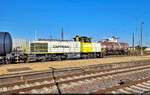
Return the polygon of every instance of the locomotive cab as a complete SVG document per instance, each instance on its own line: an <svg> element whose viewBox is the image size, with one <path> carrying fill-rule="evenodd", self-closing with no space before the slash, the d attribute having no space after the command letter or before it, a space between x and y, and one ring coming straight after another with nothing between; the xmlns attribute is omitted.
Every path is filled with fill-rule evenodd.
<svg viewBox="0 0 150 95"><path fill-rule="evenodd" d="M79 37L78 35L74 38L74 42L75 41L83 43L91 43L92 42L91 38L82 36L83 37Z"/></svg>
<svg viewBox="0 0 150 95"><path fill-rule="evenodd" d="M92 43L91 38L82 36L83 37L76 36L74 39L74 41L79 41L81 44L81 53L87 53L92 52Z"/></svg>
<svg viewBox="0 0 150 95"><path fill-rule="evenodd" d="M80 46L81 44L80 49L80 55L82 59L93 58L99 58L103 56L101 51L101 47L99 43L93 43L91 39L91 38L83 36L79 37L80 36L76 36L74 39L74 41L80 42Z"/></svg>

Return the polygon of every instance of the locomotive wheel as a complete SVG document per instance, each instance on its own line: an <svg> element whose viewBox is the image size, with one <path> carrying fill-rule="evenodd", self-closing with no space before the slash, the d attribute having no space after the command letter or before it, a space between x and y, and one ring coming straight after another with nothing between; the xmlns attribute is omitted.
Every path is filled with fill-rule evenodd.
<svg viewBox="0 0 150 95"><path fill-rule="evenodd" d="M87 55L82 55L81 58L83 59L87 59Z"/></svg>
<svg viewBox="0 0 150 95"><path fill-rule="evenodd" d="M87 57L89 60L91 58L91 54L88 54Z"/></svg>
<svg viewBox="0 0 150 95"><path fill-rule="evenodd" d="M67 58L67 56L62 56L61 60L66 60Z"/></svg>
<svg viewBox="0 0 150 95"><path fill-rule="evenodd" d="M29 58L25 58L23 61L25 62L23 63L28 63L29 62Z"/></svg>
<svg viewBox="0 0 150 95"><path fill-rule="evenodd" d="M42 58L41 61L41 62L45 62L46 60L46 58Z"/></svg>
<svg viewBox="0 0 150 95"><path fill-rule="evenodd" d="M94 53L93 58L97 58L97 55L95 54Z"/></svg>
<svg viewBox="0 0 150 95"><path fill-rule="evenodd" d="M47 61L51 61L53 59L49 57L48 59L47 57Z"/></svg>
<svg viewBox="0 0 150 95"><path fill-rule="evenodd" d="M61 61L61 56L59 54L56 59L57 61Z"/></svg>
<svg viewBox="0 0 150 95"><path fill-rule="evenodd" d="M5 61L5 64L9 64L13 63L9 60L10 61Z"/></svg>
<svg viewBox="0 0 150 95"><path fill-rule="evenodd" d="M101 58L104 58L104 53L101 53Z"/></svg>
<svg viewBox="0 0 150 95"><path fill-rule="evenodd" d="M91 54L90 57L92 60L94 58L94 54Z"/></svg>

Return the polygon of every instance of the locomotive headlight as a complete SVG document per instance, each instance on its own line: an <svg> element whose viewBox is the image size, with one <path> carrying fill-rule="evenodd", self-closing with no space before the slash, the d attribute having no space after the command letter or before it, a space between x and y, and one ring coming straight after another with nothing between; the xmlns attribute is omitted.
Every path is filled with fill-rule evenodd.
<svg viewBox="0 0 150 95"><path fill-rule="evenodd" d="M11 60L9 59L12 57L8 56L6 58L7 60Z"/></svg>
<svg viewBox="0 0 150 95"><path fill-rule="evenodd" d="M0 56L0 60L4 58Z"/></svg>

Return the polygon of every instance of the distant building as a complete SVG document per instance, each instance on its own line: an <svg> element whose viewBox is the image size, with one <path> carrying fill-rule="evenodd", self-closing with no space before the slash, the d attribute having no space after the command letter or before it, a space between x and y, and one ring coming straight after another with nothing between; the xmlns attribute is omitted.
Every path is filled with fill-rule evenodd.
<svg viewBox="0 0 150 95"><path fill-rule="evenodd" d="M150 51L150 47L149 47L144 50L146 51Z"/></svg>
<svg viewBox="0 0 150 95"><path fill-rule="evenodd" d="M117 38L113 36L110 38L106 39L102 39L102 42L118 42L118 38Z"/></svg>

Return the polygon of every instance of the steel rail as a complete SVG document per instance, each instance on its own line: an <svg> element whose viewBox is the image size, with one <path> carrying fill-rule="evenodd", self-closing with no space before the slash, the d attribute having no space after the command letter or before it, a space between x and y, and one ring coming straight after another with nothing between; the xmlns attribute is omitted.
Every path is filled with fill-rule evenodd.
<svg viewBox="0 0 150 95"><path fill-rule="evenodd" d="M107 72L115 70L127 69L136 68L142 66L149 66L149 64L146 64L144 65L131 66L127 67L129 66L125 67L115 68L111 69L99 70L87 71L78 73L65 75L59 76L56 77L57 80L61 79L59 78L64 78L77 76L81 75L85 76L85 75L98 73ZM7 87L11 87L16 85L23 84L26 82L29 83L34 83L35 81L38 82L47 81L51 80L51 77L46 77L37 79L26 80L22 80L15 82L5 84L1 84L0 87L1 88L7 85Z"/></svg>
<svg viewBox="0 0 150 95"><path fill-rule="evenodd" d="M95 78L102 77L106 77L115 75L120 74L131 72L140 71L140 70L149 69L150 67L143 67L145 68L141 68L124 71L115 72L106 74L99 75L86 77L76 79L64 81L58 81L58 83L59 85L66 84L73 82L81 81L89 79L88 80ZM48 84L44 84L36 86L25 88L17 89L13 90L9 90L5 92L0 92L2 94L18 93L21 92L28 92L29 90L36 89L40 89L44 87L50 87L55 85L55 83L52 83ZM58 80L58 78L55 79ZM58 77L61 78L63 77Z"/></svg>
<svg viewBox="0 0 150 95"><path fill-rule="evenodd" d="M126 88L124 87L129 87L133 85L140 84L147 81L150 81L150 78L146 78L146 79L135 81L131 83L123 84L122 85L111 88L99 91L98 91L95 93L93 94L106 94L110 92L115 91L119 89Z"/></svg>
<svg viewBox="0 0 150 95"><path fill-rule="evenodd" d="M115 65L126 64L130 65L128 64L136 64L137 62L137 64L141 63L141 65L144 65L146 64L147 66L150 62L150 60L145 60L147 61L144 60L141 61L139 61L135 62L137 61L127 62L121 62L115 63L105 64L91 65L87 66L75 67L68 68L56 69L55 72L61 72L70 71L81 70L81 72L84 68L85 69L100 68L103 67L103 68L111 65L111 66ZM26 72L22 73L12 74L0 75L0 79L10 78L24 76L34 75L46 73L51 73L51 71L49 70L43 70L45 71L40 71ZM144 61L144 64L142 62Z"/></svg>

